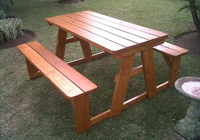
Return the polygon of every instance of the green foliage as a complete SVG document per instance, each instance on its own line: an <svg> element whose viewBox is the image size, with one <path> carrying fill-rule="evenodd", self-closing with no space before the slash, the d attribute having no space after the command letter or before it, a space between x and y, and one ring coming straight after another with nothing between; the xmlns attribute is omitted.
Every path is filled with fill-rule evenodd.
<svg viewBox="0 0 200 140"><path fill-rule="evenodd" d="M2 10L0 10L0 19L5 19L6 15L4 11Z"/></svg>
<svg viewBox="0 0 200 140"><path fill-rule="evenodd" d="M197 31L200 36L200 0L189 0L189 4L184 5L184 6L179 9L179 12L186 9L191 11L191 14L193 18L193 21L197 30Z"/></svg>
<svg viewBox="0 0 200 140"><path fill-rule="evenodd" d="M13 18L8 18L10 19L6 19L0 20L0 38L2 43L4 38L7 40L14 39L19 35L22 35L22 27L23 27L21 19Z"/></svg>
<svg viewBox="0 0 200 140"><path fill-rule="evenodd" d="M5 0L0 0L0 8L4 9L8 8L8 7ZM9 0L11 4L13 4L13 0Z"/></svg>

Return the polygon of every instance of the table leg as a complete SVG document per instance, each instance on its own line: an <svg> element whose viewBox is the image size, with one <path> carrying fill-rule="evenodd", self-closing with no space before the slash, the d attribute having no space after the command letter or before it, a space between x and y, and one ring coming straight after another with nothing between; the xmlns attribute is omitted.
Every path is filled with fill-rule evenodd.
<svg viewBox="0 0 200 140"><path fill-rule="evenodd" d="M156 87L156 81L155 66L154 62L153 49L151 48L146 50L145 50L141 52L142 57L143 69L144 76L145 80L146 89L147 93L147 97L150 98L156 95L157 94Z"/></svg>
<svg viewBox="0 0 200 140"><path fill-rule="evenodd" d="M110 115L110 117L112 117L116 116L121 113L121 112L123 109L123 105L125 98L126 93L128 85L131 72L134 59L135 54L127 56L123 58L122 57L121 64L119 71L118 77L116 81L116 85L115 87L114 94L111 106Z"/></svg>
<svg viewBox="0 0 200 140"><path fill-rule="evenodd" d="M55 52L56 56L57 56L61 59L64 60L65 46L66 44L67 32L62 30L63 29L58 29L58 32L56 46L56 54Z"/></svg>
<svg viewBox="0 0 200 140"><path fill-rule="evenodd" d="M92 52L90 46L91 45L87 42L81 39L80 40L79 38L80 42L84 56L84 58L88 59L90 59L88 58L92 56Z"/></svg>

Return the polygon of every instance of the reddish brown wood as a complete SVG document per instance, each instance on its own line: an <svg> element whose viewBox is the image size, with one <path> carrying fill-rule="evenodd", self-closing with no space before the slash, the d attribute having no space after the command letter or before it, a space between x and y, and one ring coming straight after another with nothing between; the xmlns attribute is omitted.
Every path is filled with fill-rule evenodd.
<svg viewBox="0 0 200 140"><path fill-rule="evenodd" d="M147 93L145 93L147 92L143 93L133 98L129 99L129 100L124 102L123 105L123 109L128 108L128 107L137 103L140 101L141 101L147 98Z"/></svg>
<svg viewBox="0 0 200 140"><path fill-rule="evenodd" d="M72 19L66 16L58 16L57 18L62 20L66 22L71 24L72 22L73 24L74 25L87 31L97 35L103 38L106 38L113 42L114 42L123 46L128 47L135 45L136 43L123 38L118 36L118 35L113 34L97 28L92 25L86 24L77 20Z"/></svg>
<svg viewBox="0 0 200 140"><path fill-rule="evenodd" d="M64 60L65 46L66 44L67 32L66 32L63 30L59 28L58 31L57 41L56 44L56 54L55 52L56 56L57 56L61 59Z"/></svg>
<svg viewBox="0 0 200 140"><path fill-rule="evenodd" d="M40 70L43 75L54 85L63 93L63 95L69 99L77 96L83 93L83 91L81 90L76 86L68 79L64 76L50 64L43 58L39 55L32 49L27 45L25 44L18 46L18 48L34 66L35 67Z"/></svg>
<svg viewBox="0 0 200 140"><path fill-rule="evenodd" d="M109 117L110 113L110 109L106 111L91 118L91 125L93 125Z"/></svg>
<svg viewBox="0 0 200 140"><path fill-rule="evenodd" d="M70 66L63 61L57 57L47 49L43 47L40 43L36 42L30 42L32 43L28 43L28 45L44 58L46 61L52 65L61 73L66 77L69 79L78 87L83 91L86 93L90 93L96 90L97 88L97 86L82 75Z"/></svg>
<svg viewBox="0 0 200 140"><path fill-rule="evenodd" d="M151 40L157 38L157 36L147 33L140 31L136 29L127 27L120 24L121 23L116 23L108 21L109 20L104 20L104 19L93 16L83 12L78 12L80 13L75 13L78 15L85 18L101 23L111 27L114 28L118 29L122 31L127 32L134 35L139 36L142 38L149 40Z"/></svg>
<svg viewBox="0 0 200 140"><path fill-rule="evenodd" d="M94 54L90 57L84 58L82 58L68 62L69 65L71 66L79 64L92 60L105 56L109 54L110 53L105 52L102 52Z"/></svg>
<svg viewBox="0 0 200 140"><path fill-rule="evenodd" d="M160 36L160 37L163 36L167 36L167 34L159 31L155 30L145 27L141 26L131 23L121 20L111 17L104 15L91 11L83 11L83 12L91 15L97 17L104 19L108 21L111 21L118 24L131 28L141 31L153 34L153 35Z"/></svg>
<svg viewBox="0 0 200 140"><path fill-rule="evenodd" d="M169 87L173 87L175 82L178 78L179 71L180 61L181 57L180 56L178 57L174 57L171 62L170 68L169 83Z"/></svg>
<svg viewBox="0 0 200 140"><path fill-rule="evenodd" d="M26 59L26 62L29 75L29 78L32 79L42 76L41 72L38 70Z"/></svg>
<svg viewBox="0 0 200 140"><path fill-rule="evenodd" d="M119 36L123 38L127 38L125 39L132 41L136 43L142 43L146 41L147 41L147 40L138 36L125 32L124 32L119 29L113 28L102 23L99 23L94 21L90 19L84 18L78 15L74 14L67 14L69 15L64 15L66 16L76 20L82 22L86 24L91 25L95 27L105 31Z"/></svg>
<svg viewBox="0 0 200 140"><path fill-rule="evenodd" d="M90 129L91 127L90 116L89 103L89 99L88 95L82 95L84 96L80 96L77 98L72 99L71 101L74 108L75 115L76 121L76 128L78 134L79 132L79 134L84 132Z"/></svg>
<svg viewBox="0 0 200 140"><path fill-rule="evenodd" d="M71 33L72 35L77 36L77 37L86 41L110 53L119 52L117 51L121 51L126 48L109 40L101 37L97 35L82 29L77 27L72 24L70 24L57 18L53 17L51 18L46 18L46 21L49 23L51 23L57 26L61 29Z"/></svg>
<svg viewBox="0 0 200 140"><path fill-rule="evenodd" d="M155 67L153 53L153 49L151 48L146 50L145 50L141 52L142 58L143 67L145 82L147 94L147 97L150 98L156 95L157 94L156 87L156 82Z"/></svg>
<svg viewBox="0 0 200 140"><path fill-rule="evenodd" d="M123 104L125 97L130 76L134 59L135 54L122 58L120 67L118 77L116 81L116 85L115 88L112 102L111 106L110 117L113 117L117 115L121 112L123 108Z"/></svg>
<svg viewBox="0 0 200 140"><path fill-rule="evenodd" d="M92 52L90 46L91 45L87 42L81 39L80 38L80 42L84 56L84 58L88 58L88 60L90 56L91 57L92 56Z"/></svg>

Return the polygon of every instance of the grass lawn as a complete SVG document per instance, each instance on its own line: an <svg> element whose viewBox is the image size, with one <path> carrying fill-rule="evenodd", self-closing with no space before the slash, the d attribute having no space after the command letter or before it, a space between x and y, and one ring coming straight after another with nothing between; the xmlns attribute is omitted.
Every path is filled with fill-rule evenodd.
<svg viewBox="0 0 200 140"><path fill-rule="evenodd" d="M49 82L43 77L33 80L29 80L24 58L19 52L16 47L7 49L0 50L0 140L48 140L52 139L59 140L70 140L74 139L87 140L100 139L98 140L108 139L119 140L117 139L144 140L176 140L181 139L173 130L173 126L184 116L189 105L189 100L185 98L177 92L175 88L169 88L159 92L156 97L142 101L126 109L119 115L111 119L109 118L95 125L88 131L80 135L75 132L75 121L73 109L70 101L65 99L59 91ZM10 6L7 11L7 15L13 15L18 18L21 18L25 29L33 31L37 36L30 41L38 41L54 53L57 33L57 28L49 26L44 19L48 17L70 13L86 10L94 11L123 20L155 29L168 33L169 37L167 41L173 43L174 37L188 30L187 26L192 23L192 19L190 13L185 12L177 13L179 8L188 2L187 0L91 0L85 0L81 3L68 5L63 5L55 4L53 0L36 0L32 1L14 0L14 5ZM114 77L118 73L120 60L114 60L111 56L107 56L81 65L74 66L79 72L98 85L99 89L90 95L90 106L91 116L96 115L110 108L114 88L115 86ZM200 76L200 57L192 55L187 55L182 57L181 61L179 77L190 76ZM167 81L169 70L161 54L155 53L155 58L157 81L158 84ZM130 79L129 86L127 93L127 99L145 91L143 74L140 74ZM82 53L78 43L74 43L67 46L66 51L65 61L73 60L82 56ZM137 54L135 60L135 65L141 64L141 56ZM97 48L93 47L93 52L99 52Z"/></svg>

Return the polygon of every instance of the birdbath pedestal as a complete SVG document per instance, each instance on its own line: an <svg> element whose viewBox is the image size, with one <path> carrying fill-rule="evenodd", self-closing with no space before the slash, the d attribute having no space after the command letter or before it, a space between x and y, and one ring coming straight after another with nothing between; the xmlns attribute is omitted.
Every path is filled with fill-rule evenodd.
<svg viewBox="0 0 200 140"><path fill-rule="evenodd" d="M174 130L178 132L181 136L187 139L194 139L200 136L200 123L198 119L200 115L200 77L185 77L179 79L175 82L175 86L178 91L183 95L191 100L191 103L187 111L187 115L182 119L174 126Z"/></svg>

